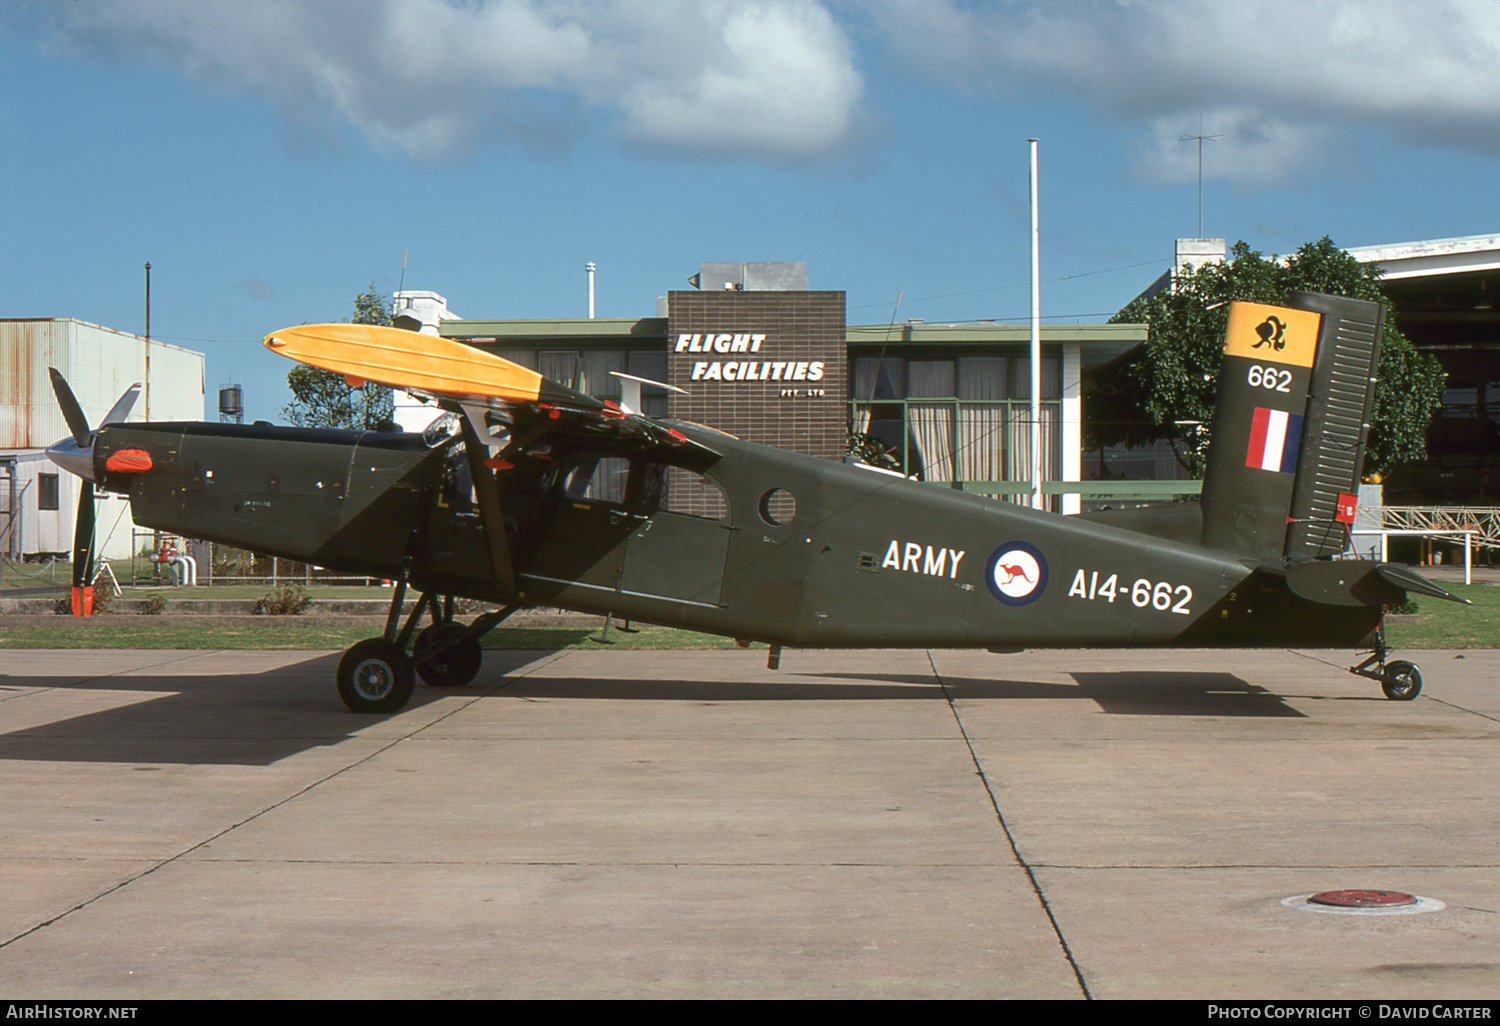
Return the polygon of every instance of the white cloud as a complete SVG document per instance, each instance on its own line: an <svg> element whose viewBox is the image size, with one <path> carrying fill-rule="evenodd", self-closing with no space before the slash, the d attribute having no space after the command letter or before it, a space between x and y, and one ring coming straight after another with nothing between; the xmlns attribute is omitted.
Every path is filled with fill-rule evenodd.
<svg viewBox="0 0 1500 1026"><path fill-rule="evenodd" d="M330 114L357 127L371 142L434 158L464 152L489 132L558 147L591 116L602 116L620 136L641 147L795 162L833 155L850 142L864 85L845 34L816 0L248 0L214 4L198 0L95 0L43 10L58 43L95 56L123 61L148 58L213 87L264 95L299 125L316 124Z"/></svg>
<svg viewBox="0 0 1500 1026"><path fill-rule="evenodd" d="M724 151L739 149L782 151L785 155L817 154L847 141L853 126L853 116L863 85L853 68L851 49L827 12L811 4L730 5L709 59L676 81L643 80L627 91L620 104L627 115L627 133L641 143L665 142L688 148L705 144Z"/></svg>
<svg viewBox="0 0 1500 1026"><path fill-rule="evenodd" d="M62 46L119 62L153 60L210 87L264 96L286 114L289 138L308 146L342 121L376 144L434 159L462 153L499 136L540 152L560 153L593 125L640 150L799 163L845 154L866 122L853 38L882 47L895 66L950 87L1015 98L1071 96L1100 115L1140 128L1137 170L1151 181L1179 181L1196 174L1196 149L1176 141L1204 115L1204 133L1223 137L1205 148L1205 174L1244 185L1277 184L1358 164L1357 132L1372 129L1412 143L1500 153L1500 3L1491 0L867 0L91 0L74 3L32 0L26 6Z"/></svg>
<svg viewBox="0 0 1500 1026"><path fill-rule="evenodd" d="M1181 160L1172 131L1195 128L1197 113L1204 113L1204 134L1223 133L1223 141L1205 148L1205 173L1223 177L1245 184L1282 182L1302 171L1348 163L1354 128L1370 128L1418 143L1500 152L1500 4L1481 0L1103 0L1066 3L1026 0L961 5L953 0L880 0L865 10L884 38L890 57L909 70L958 87L1018 96L1065 93L1114 118L1141 122L1151 140L1141 168L1150 178L1172 177Z"/></svg>

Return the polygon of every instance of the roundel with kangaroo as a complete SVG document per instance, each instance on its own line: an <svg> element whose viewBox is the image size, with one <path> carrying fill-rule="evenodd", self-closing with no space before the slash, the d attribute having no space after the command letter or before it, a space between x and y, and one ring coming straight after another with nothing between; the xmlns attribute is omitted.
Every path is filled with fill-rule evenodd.
<svg viewBox="0 0 1500 1026"><path fill-rule="evenodd" d="M1046 586L1048 575L1047 562L1041 550L1027 542L1013 541L997 547L986 562L986 582L993 596L1006 605L1023 606L1039 598Z"/></svg>

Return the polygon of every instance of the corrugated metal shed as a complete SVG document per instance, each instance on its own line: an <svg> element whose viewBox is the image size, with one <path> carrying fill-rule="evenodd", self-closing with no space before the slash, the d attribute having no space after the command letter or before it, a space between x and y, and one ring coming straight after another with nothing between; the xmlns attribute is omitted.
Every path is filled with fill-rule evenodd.
<svg viewBox="0 0 1500 1026"><path fill-rule="evenodd" d="M68 363L68 340L70 325L65 321L8 321L0 321L0 448L17 449L41 447L65 433L60 412L52 398L47 367Z"/></svg>
<svg viewBox="0 0 1500 1026"><path fill-rule="evenodd" d="M0 453L15 453L17 481L26 486L20 509L23 552L66 552L71 545L78 481L49 462L26 459L69 433L52 391L48 367L55 367L66 377L91 425L96 425L128 386L146 379L147 345L145 338L71 318L0 319ZM150 342L149 402L139 401L129 420L203 420L204 411L204 354L154 340ZM121 498L101 499L98 512L101 541L108 535L105 553L114 558L130 554L130 524L127 505ZM57 472L58 511L38 510L37 476Z"/></svg>

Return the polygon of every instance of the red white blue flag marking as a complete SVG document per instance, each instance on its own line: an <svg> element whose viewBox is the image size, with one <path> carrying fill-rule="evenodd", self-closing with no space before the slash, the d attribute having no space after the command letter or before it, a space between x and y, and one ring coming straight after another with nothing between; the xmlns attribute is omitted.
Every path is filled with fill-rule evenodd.
<svg viewBox="0 0 1500 1026"><path fill-rule="evenodd" d="M1299 452L1304 416L1281 411L1255 407L1246 461L1246 466L1282 473L1294 473Z"/></svg>

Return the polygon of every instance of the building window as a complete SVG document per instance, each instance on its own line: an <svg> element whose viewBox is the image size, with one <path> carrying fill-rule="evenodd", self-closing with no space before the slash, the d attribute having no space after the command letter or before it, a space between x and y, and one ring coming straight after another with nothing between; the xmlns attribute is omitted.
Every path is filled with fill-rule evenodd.
<svg viewBox="0 0 1500 1026"><path fill-rule="evenodd" d="M851 385L851 426L856 433L874 435L898 461L904 472L930 482L964 483L1028 482L1031 478L1029 438L1030 408L1029 357L1018 355L958 356L952 359L911 356L855 357ZM1060 479L1061 361L1057 356L1043 356L1041 371L1042 481Z"/></svg>
<svg viewBox="0 0 1500 1026"><path fill-rule="evenodd" d="M59 494L59 474L39 473L38 478L38 510L43 511L55 511L60 509Z"/></svg>

